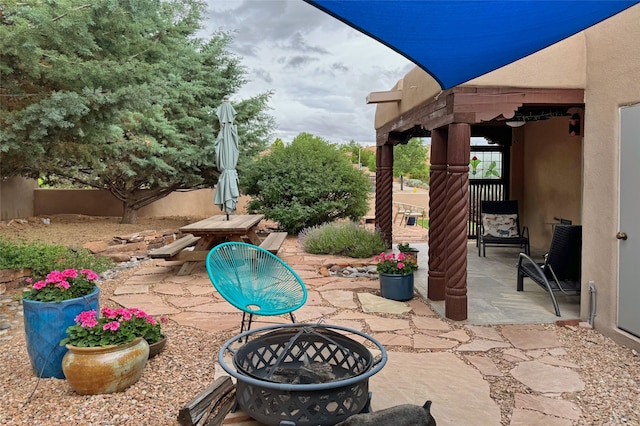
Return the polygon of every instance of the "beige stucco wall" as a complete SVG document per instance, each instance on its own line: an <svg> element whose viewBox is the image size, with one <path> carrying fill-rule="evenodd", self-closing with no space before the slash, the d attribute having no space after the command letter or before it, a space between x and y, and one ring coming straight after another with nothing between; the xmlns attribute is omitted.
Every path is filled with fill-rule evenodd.
<svg viewBox="0 0 640 426"><path fill-rule="evenodd" d="M514 156L522 156L517 160L521 165L518 175L522 182L518 198L522 216L522 225L529 226L530 242L532 248L547 250L551 241L553 217L559 217L572 220L573 224L581 224L582 196L582 136L569 136L567 117L559 117L543 121L531 122L520 128L514 135L514 147L519 146L523 147Z"/></svg>
<svg viewBox="0 0 640 426"><path fill-rule="evenodd" d="M10 178L4 180L0 179L0 220L4 220L33 216L33 199L34 201L33 189L37 187L37 183L35 180L22 178L18 177Z"/></svg>
<svg viewBox="0 0 640 426"><path fill-rule="evenodd" d="M461 86L500 86L523 87L554 88L583 88L586 83L586 49L585 34L582 32L575 35L499 69L462 84Z"/></svg>
<svg viewBox="0 0 640 426"><path fill-rule="evenodd" d="M601 23L586 32L587 50L587 73L584 150L584 182L583 225L585 230L583 240L583 282L593 281L598 291L598 306L595 320L596 328L619 340L625 341L628 335L617 330L618 241L614 236L618 230L619 176L619 107L640 102L640 6L636 5L628 10ZM583 317L587 312L588 294L583 293L582 304ZM640 339L633 339L636 344Z"/></svg>
<svg viewBox="0 0 640 426"><path fill-rule="evenodd" d="M36 189L33 193L33 215L38 216L61 214L82 214L92 216L122 216L123 210L122 203L106 191L73 189L69 190L49 189ZM139 210L138 217L169 217L173 216L190 217L205 217L222 214L221 210L213 204L214 189L203 189L186 192L175 192ZM239 213L244 213L249 197L244 196L239 199L237 207ZM19 216L25 217L30 215Z"/></svg>

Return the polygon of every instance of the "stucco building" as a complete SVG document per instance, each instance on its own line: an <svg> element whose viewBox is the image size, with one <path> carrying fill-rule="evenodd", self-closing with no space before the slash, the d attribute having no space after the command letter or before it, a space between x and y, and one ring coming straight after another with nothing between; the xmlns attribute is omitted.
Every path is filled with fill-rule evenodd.
<svg viewBox="0 0 640 426"><path fill-rule="evenodd" d="M640 225L635 218L640 217L637 165L640 161L640 73L640 5L636 5L586 30L521 60L443 92L428 74L416 67L388 91L378 94L384 101L377 105L375 120L378 165L376 217L383 232L390 233L391 204L388 186L393 157L393 146L413 136L431 135L432 139L432 162L430 256L429 293L447 299L451 319L464 319L466 312L466 279L467 215L459 212L468 206L467 195L457 194L452 188L468 185L469 143L470 136L484 136L507 148L510 168L508 198L519 200L521 220L530 228L532 247L544 248L549 246L552 229L549 223L555 217L563 217L583 226L581 316L583 320L593 319L596 329L623 344L640 347L640 261ZM527 114L534 118L521 127L511 128L505 124L510 118ZM438 250L432 256L432 245Z"/></svg>

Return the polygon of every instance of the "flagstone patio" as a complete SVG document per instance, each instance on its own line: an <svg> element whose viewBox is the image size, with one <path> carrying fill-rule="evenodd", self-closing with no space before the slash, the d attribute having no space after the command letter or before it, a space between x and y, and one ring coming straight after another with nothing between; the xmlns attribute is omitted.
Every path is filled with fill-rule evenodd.
<svg viewBox="0 0 640 426"><path fill-rule="evenodd" d="M333 263L345 263L345 259L301 253L296 239L288 238L278 255L301 275L308 289L309 301L295 313L298 322L325 322L365 332L381 342L389 353L387 365L369 381L372 394L372 408L376 410L403 403L424 404L426 400L433 400L431 410L439 425L499 425L502 420L500 406L492 397L490 387L491 377L511 377L516 384L510 392L515 401L510 425L528 425L533 424L568 425L580 415L580 408L570 400L571 394L584 388L578 368L563 357L566 353L552 328L540 324L555 322L550 300L538 294L533 285L525 286L525 293L515 293L515 263L518 254L507 253L499 260L494 256L476 259L475 246L470 245L469 262L469 320L460 322L451 322L443 317L444 302L426 301L427 260L428 246L424 243L411 244L420 247L419 269L416 274L417 294L410 302L394 302L379 297L377 280L362 278L337 278L321 274L321 266ZM217 294L202 267L189 276L177 276L178 264L160 261L140 269L115 291L112 300L124 306L138 306L153 315L164 315L182 325L217 333L238 329L242 315ZM240 412L229 414L225 422L246 426L259 424ZM563 318L574 315L578 307L562 303ZM281 322L288 322L288 316L275 318Z"/></svg>

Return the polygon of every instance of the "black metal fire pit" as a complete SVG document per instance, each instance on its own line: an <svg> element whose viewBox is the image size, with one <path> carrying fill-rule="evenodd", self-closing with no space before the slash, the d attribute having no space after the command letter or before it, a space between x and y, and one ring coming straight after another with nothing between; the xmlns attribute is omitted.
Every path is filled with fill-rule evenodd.
<svg viewBox="0 0 640 426"><path fill-rule="evenodd" d="M287 324L260 328L239 334L224 344L219 352L218 359L224 370L237 379L236 398L241 409L251 417L269 426L288 425L311 425L332 426L368 408L369 400L368 379L379 371L386 364L387 354L383 346L370 336L356 330L333 325L301 324ZM376 360L366 346L337 331L360 336L375 346L381 353ZM227 350L233 354L233 367L228 365L223 358ZM243 341L247 342L236 350L230 346Z"/></svg>

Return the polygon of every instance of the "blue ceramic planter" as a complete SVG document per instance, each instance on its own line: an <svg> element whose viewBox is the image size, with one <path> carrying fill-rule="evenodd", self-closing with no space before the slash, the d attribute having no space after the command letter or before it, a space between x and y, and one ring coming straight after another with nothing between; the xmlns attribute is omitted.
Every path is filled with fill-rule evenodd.
<svg viewBox="0 0 640 426"><path fill-rule="evenodd" d="M403 275L391 274L383 274L379 274L379 276L381 293L383 298L399 301L406 301L412 299L414 295L414 274Z"/></svg>
<svg viewBox="0 0 640 426"><path fill-rule="evenodd" d="M42 302L23 299L24 323L26 337L27 351L35 374L40 377L47 378L55 377L61 379L65 378L62 368L62 359L67 351L67 347L59 345L60 341L66 337L66 329L75 324L74 319L80 312L93 309L99 312L99 290L96 286L95 291L84 297L66 300L58 303L54 302Z"/></svg>

